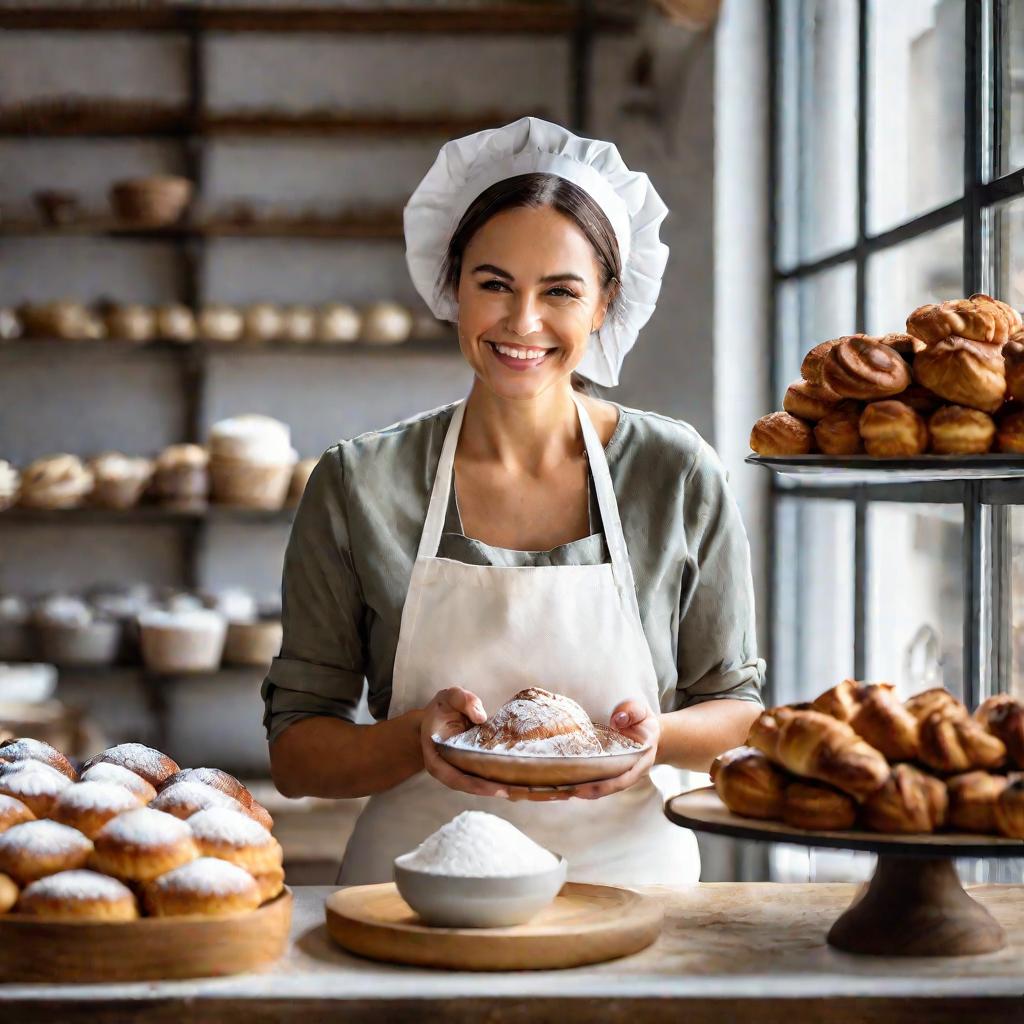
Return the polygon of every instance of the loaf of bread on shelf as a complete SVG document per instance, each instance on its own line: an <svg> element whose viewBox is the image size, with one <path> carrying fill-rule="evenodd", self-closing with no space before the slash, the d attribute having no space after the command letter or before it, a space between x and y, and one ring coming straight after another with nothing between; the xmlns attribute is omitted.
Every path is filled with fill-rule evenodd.
<svg viewBox="0 0 1024 1024"><path fill-rule="evenodd" d="M782 811L782 821L791 826L809 830L828 831L851 829L854 825L857 817L857 803L848 795L824 784L800 780L791 782L785 789Z"/></svg>
<svg viewBox="0 0 1024 1024"><path fill-rule="evenodd" d="M991 449L996 433L996 425L991 416L980 410L957 405L949 405L941 407L929 418L928 427L932 451L936 454L983 454Z"/></svg>
<svg viewBox="0 0 1024 1024"><path fill-rule="evenodd" d="M915 358L913 370L916 381L949 402L992 413L999 409L1005 399L1006 383L1004 360L999 348L953 335L933 344Z"/></svg>
<svg viewBox="0 0 1024 1024"><path fill-rule="evenodd" d="M863 441L860 435L859 426L860 417L863 406L859 403L852 400L842 400L813 426L813 435L816 446L821 453L833 456L844 456L862 454L864 450Z"/></svg>
<svg viewBox="0 0 1024 1024"><path fill-rule="evenodd" d="M782 457L808 454L814 450L814 437L811 425L787 412L782 411L771 413L759 419L753 426L749 442L750 448L760 455Z"/></svg>
<svg viewBox="0 0 1024 1024"><path fill-rule="evenodd" d="M862 810L863 821L870 830L885 833L930 833L941 827L946 819L948 798L945 783L909 764L897 764L883 786L865 800Z"/></svg>
<svg viewBox="0 0 1024 1024"><path fill-rule="evenodd" d="M790 383L784 396L783 407L785 411L798 418L813 422L819 421L835 408L841 399L825 385L811 383L803 379Z"/></svg>
<svg viewBox="0 0 1024 1024"><path fill-rule="evenodd" d="M1013 766L1019 769L1024 769L1024 705L1012 695L1003 693L989 697L975 711L974 717L988 732L1002 741L1006 748L1008 759Z"/></svg>
<svg viewBox="0 0 1024 1024"><path fill-rule="evenodd" d="M753 747L741 746L728 751L716 758L711 767L711 777L717 793L728 809L734 813L758 819L777 820L782 817L783 796L787 781L785 773L772 763L766 755Z"/></svg>
<svg viewBox="0 0 1024 1024"><path fill-rule="evenodd" d="M885 400L868 403L860 417L859 428L867 453L876 457L913 457L921 454L927 449L928 441L927 425L920 415L909 406L898 400Z"/></svg>
<svg viewBox="0 0 1024 1024"><path fill-rule="evenodd" d="M824 361L822 375L823 383L842 398L870 401L891 397L905 390L911 384L911 375L905 360L890 346L881 344L877 338L861 336L846 336L830 349Z"/></svg>
<svg viewBox="0 0 1024 1024"><path fill-rule="evenodd" d="M884 756L860 737L851 726L818 711L793 711L781 719L775 759L787 770L796 775L824 782L859 800L863 800L882 785L889 776L890 768Z"/></svg>
<svg viewBox="0 0 1024 1024"><path fill-rule="evenodd" d="M936 710L920 721L919 758L924 765L941 774L957 774L976 769L993 769L1002 765L1006 758L1006 748L1002 741L991 734L975 720L966 715L960 715L955 708Z"/></svg>
<svg viewBox="0 0 1024 1024"><path fill-rule="evenodd" d="M1011 780L1007 776L976 770L951 777L946 781L948 798L948 822L951 828L959 831L988 834L997 832L995 809L999 796Z"/></svg>

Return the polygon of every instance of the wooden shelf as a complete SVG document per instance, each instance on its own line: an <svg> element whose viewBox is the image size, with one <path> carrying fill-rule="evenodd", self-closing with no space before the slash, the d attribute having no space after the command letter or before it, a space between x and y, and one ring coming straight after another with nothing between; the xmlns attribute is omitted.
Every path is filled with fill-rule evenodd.
<svg viewBox="0 0 1024 1024"><path fill-rule="evenodd" d="M160 340L137 342L113 339L75 341L55 338L24 338L0 342L0 355L40 351L50 355L74 352L84 354L140 355L144 353L164 353L179 357L204 356L219 354L244 356L267 354L313 356L388 356L458 354L457 337L453 334L442 339L416 339L394 344L269 341L248 341L222 342L202 340L189 343Z"/></svg>
<svg viewBox="0 0 1024 1024"><path fill-rule="evenodd" d="M204 509L192 510L168 508L157 505L141 505L125 510L85 507L61 510L15 507L0 512L0 525L93 525L184 524L205 522L247 525L260 525L290 522L294 515L295 507L287 507L277 510L261 510L211 504Z"/></svg>
<svg viewBox="0 0 1024 1024"><path fill-rule="evenodd" d="M138 31L170 32L209 31L271 33L347 33L544 34L570 32L585 23L579 7L572 3L533 3L469 4L445 7L384 7L324 5L320 7L273 6L217 8L175 3L158 4L73 6L9 6L0 11L0 28L19 30ZM590 26L597 31L623 30L635 22L625 15L595 13Z"/></svg>

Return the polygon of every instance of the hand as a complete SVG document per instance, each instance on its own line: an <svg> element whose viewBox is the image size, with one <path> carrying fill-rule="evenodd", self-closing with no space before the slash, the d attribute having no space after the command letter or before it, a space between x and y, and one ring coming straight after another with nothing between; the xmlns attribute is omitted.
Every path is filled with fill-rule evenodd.
<svg viewBox="0 0 1024 1024"><path fill-rule="evenodd" d="M449 788L473 795L518 800L567 800L572 793L561 791L548 791L534 792L527 787L511 786L493 782L462 772L441 757L434 746L433 736L447 739L487 720L487 715L479 698L470 691L457 687L440 690L423 710L420 726L420 738L424 769L432 776Z"/></svg>
<svg viewBox="0 0 1024 1024"><path fill-rule="evenodd" d="M619 704L612 713L610 724L612 729L648 747L641 758L629 769L619 776L599 782L577 786L572 792L573 796L582 799L596 799L626 790L645 777L655 762L658 750L661 732L660 717L645 703L629 699Z"/></svg>

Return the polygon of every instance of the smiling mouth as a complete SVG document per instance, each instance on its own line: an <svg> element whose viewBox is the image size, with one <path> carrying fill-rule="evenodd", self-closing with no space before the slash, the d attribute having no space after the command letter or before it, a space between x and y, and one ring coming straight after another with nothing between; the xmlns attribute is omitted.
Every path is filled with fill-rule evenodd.
<svg viewBox="0 0 1024 1024"><path fill-rule="evenodd" d="M515 346L510 346L488 340L487 345L496 353L511 359L515 359L525 362L538 361L553 352L555 348L527 348Z"/></svg>

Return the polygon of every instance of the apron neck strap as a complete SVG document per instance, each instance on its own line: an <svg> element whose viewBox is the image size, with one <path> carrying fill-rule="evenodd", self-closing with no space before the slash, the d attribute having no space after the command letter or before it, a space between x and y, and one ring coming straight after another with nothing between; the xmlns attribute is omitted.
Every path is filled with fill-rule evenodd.
<svg viewBox="0 0 1024 1024"><path fill-rule="evenodd" d="M603 526L605 542L609 552L616 584L636 602L633 577L605 452L587 411L579 397L574 392L572 397L577 410ZM445 436L431 494L418 552L418 558L434 558L438 551L453 479L455 454L464 418L466 403L464 399L456 407Z"/></svg>

